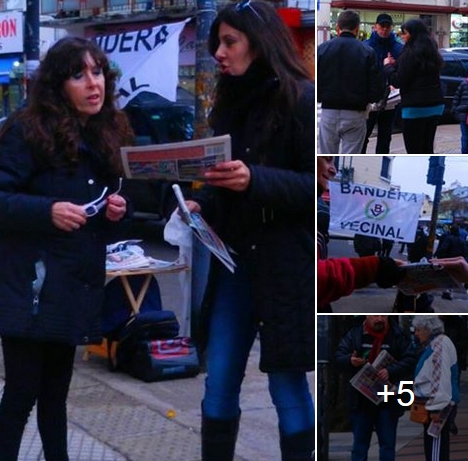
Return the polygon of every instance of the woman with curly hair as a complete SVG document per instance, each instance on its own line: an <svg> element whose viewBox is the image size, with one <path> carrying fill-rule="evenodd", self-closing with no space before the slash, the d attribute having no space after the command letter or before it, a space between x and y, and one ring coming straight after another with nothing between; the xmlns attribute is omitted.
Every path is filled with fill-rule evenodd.
<svg viewBox="0 0 468 461"><path fill-rule="evenodd" d="M0 328L5 368L5 386L0 406L0 452L2 461L17 461L23 431L32 408L37 402L37 419L46 461L68 461L66 401L71 379L76 346L101 343L100 312L104 293L106 244L117 237L118 223L126 215L126 200L118 194L121 171L119 148L132 142L132 131L124 114L115 108L114 102L116 76L103 52L92 42L81 38L67 37L55 43L42 61L34 77L26 106L13 114L5 123L0 133L0 252L3 256L0 271Z"/></svg>
<svg viewBox="0 0 468 461"><path fill-rule="evenodd" d="M223 239L236 253L232 255L237 265L234 274L212 260L204 308L207 376L202 407L202 461L229 461L233 459L241 411L239 397L250 350L258 333L261 347L260 369L268 374L269 390L278 415L282 460L310 461L312 457L314 438L314 409L306 375L315 365L314 253L315 249L314 215L315 191L315 91L308 69L300 58L289 30L271 5L257 1L244 1L224 7L211 25L208 49L218 62L220 69L210 121L216 135L231 134L232 160L216 164L205 176L207 185L188 205L190 210L202 213Z"/></svg>
<svg viewBox="0 0 468 461"><path fill-rule="evenodd" d="M407 154L415 154L434 155L434 140L437 127L444 109L444 101L439 74L443 63L441 56L426 24L420 19L410 19L401 25L402 37L406 44L397 60L390 56L384 59L384 72L387 76L388 82L396 88L400 87L403 137Z"/></svg>

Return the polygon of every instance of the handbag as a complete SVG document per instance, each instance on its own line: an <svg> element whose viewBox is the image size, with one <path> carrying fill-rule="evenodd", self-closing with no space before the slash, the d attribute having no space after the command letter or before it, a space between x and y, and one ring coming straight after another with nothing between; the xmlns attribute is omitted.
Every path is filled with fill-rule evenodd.
<svg viewBox="0 0 468 461"><path fill-rule="evenodd" d="M417 397L411 406L410 411L410 415L409 419L414 422L422 424L428 424L430 421L429 411L426 409L425 405L426 399L418 399Z"/></svg>

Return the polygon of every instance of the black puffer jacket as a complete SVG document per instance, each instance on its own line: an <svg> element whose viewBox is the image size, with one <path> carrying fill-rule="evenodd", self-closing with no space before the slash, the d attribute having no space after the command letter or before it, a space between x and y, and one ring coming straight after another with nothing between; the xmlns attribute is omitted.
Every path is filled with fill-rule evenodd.
<svg viewBox="0 0 468 461"><path fill-rule="evenodd" d="M0 140L0 252L2 259L0 266L0 335L31 338L37 340L57 341L74 345L101 342L100 317L105 275L105 251L106 237L112 239L118 236L109 233L117 226L105 219L102 211L96 216L89 218L86 225L74 232L64 232L54 226L51 217L51 207L55 201L69 201L76 204L84 204L98 197L106 185L113 191L117 186L117 179L105 181L101 176L103 164L99 155L84 147L80 153L80 161L76 171L71 173L67 167L41 168L34 162L31 150L25 143L19 125L13 125ZM41 279L42 270L45 276L42 286L36 282L35 287L40 289L36 300L33 283L37 279Z"/></svg>
<svg viewBox="0 0 468 461"><path fill-rule="evenodd" d="M244 161L251 171L251 181L248 190L242 193L215 188L206 188L196 198L202 207L202 212L224 241L236 250L240 257L248 263L253 273L251 283L255 305L255 320L261 337L261 371L268 371L292 369L299 370L312 370L315 363L315 312L314 301L315 269L314 265L315 243L314 223L315 185L314 173L315 161L314 149L315 141L315 92L312 82L304 82L302 94L293 118L284 121L266 147L256 148L258 134L277 86L276 80L253 64L245 76L233 79L234 90L239 92L239 105L223 115L215 129L216 134L230 133L232 138L232 158ZM216 282L216 263L211 271L205 309L209 310L211 286Z"/></svg>
<svg viewBox="0 0 468 461"><path fill-rule="evenodd" d="M464 80L466 81L461 82L458 87L453 98L452 105L452 112L455 116L459 122L465 123L467 122L468 108L468 81Z"/></svg>
<svg viewBox="0 0 468 461"><path fill-rule="evenodd" d="M398 385L399 381L404 380L412 380L414 376L414 371L417 361L416 353L409 338L402 330L397 323L390 321L390 329L382 345L382 350L387 350L393 357L397 361L386 367L389 374L389 380L394 384ZM349 378L358 372L360 368L356 368L351 365L351 356L355 351L358 357L365 357L365 351L368 352L372 342L372 337L365 333L363 323L351 329L340 342L335 355L335 361L340 370L348 374ZM366 408L373 411L375 409L375 405L362 395L350 384L348 384L347 395L349 409ZM404 409L397 401L397 397L407 402L407 395L403 394L389 400L388 404L397 414L402 414ZM379 405L386 405L384 402Z"/></svg>

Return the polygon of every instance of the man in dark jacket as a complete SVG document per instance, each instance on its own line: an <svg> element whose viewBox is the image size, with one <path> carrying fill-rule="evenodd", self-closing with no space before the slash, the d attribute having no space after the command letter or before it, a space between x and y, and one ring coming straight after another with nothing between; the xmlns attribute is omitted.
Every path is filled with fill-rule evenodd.
<svg viewBox="0 0 468 461"><path fill-rule="evenodd" d="M450 228L448 234L442 239L441 237L439 245L434 255L437 258L450 258L454 257L459 256L467 257L467 250L466 243L460 239L459 232L459 225L453 224ZM442 299L452 300L453 297L451 289L445 289L442 294Z"/></svg>
<svg viewBox="0 0 468 461"><path fill-rule="evenodd" d="M354 236L353 243L354 249L360 257L371 256L375 255L381 251L381 242L379 238L372 236L357 234L357 232Z"/></svg>
<svg viewBox="0 0 468 461"><path fill-rule="evenodd" d="M393 31L393 18L388 14L382 13L377 16L373 31L369 39L363 42L375 50L377 58L377 65L381 75L382 83L386 88L387 80L383 70L383 60L390 54L394 59L398 58L403 48L403 44L398 41L397 37ZM375 155L388 155L390 152L390 146L394 121L396 114L396 106L389 104L379 110L374 110L369 113L367 124L367 132L363 148L361 153L366 155L367 146L370 136L376 124L378 128Z"/></svg>
<svg viewBox="0 0 468 461"><path fill-rule="evenodd" d="M317 93L318 101L322 103L319 130L319 137L320 153L324 155L335 155L339 153L351 155L361 154L366 132L367 104L381 100L383 93L383 87L374 50L356 39L359 30L360 20L359 14L351 10L345 10L339 15L337 23L337 32L339 36L320 45L317 50Z"/></svg>
<svg viewBox="0 0 468 461"><path fill-rule="evenodd" d="M373 363L381 351L387 351L395 361L379 369L377 375L382 381L389 381L398 387L401 380L411 380L416 363L416 356L409 337L402 330L397 323L389 320L388 316L368 315L363 323L351 329L340 342L335 357L337 365L352 377L367 363ZM398 403L398 399L406 403L408 398L407 392L391 396L387 401L376 404L355 389L352 385L348 383L348 403L353 433L352 461L366 461L372 434L375 427L379 442L380 461L394 461L395 457L396 432L399 417L403 414L405 408Z"/></svg>

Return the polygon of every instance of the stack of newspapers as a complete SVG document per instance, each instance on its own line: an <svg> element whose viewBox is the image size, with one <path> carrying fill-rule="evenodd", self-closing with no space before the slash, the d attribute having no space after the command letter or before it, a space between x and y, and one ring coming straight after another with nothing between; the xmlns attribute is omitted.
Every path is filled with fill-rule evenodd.
<svg viewBox="0 0 468 461"><path fill-rule="evenodd" d="M128 240L124 241L121 241L107 246L106 263L106 270L109 271L126 270L142 268L150 266L154 262L152 258L145 256L143 248L137 244L141 242L141 240Z"/></svg>

